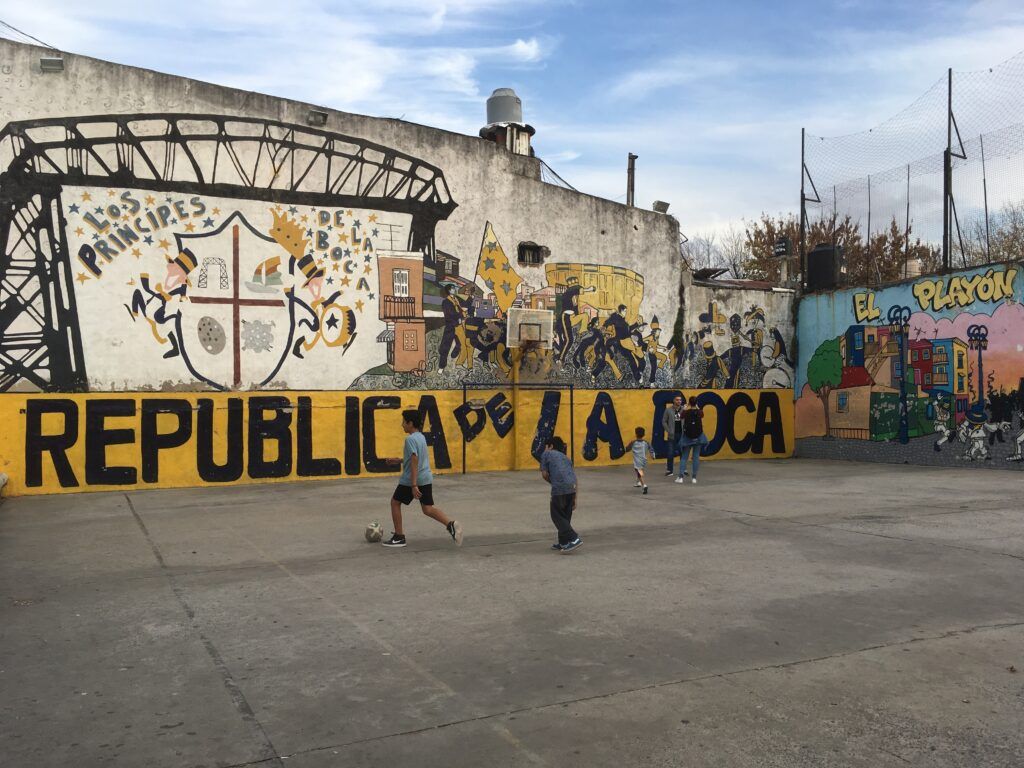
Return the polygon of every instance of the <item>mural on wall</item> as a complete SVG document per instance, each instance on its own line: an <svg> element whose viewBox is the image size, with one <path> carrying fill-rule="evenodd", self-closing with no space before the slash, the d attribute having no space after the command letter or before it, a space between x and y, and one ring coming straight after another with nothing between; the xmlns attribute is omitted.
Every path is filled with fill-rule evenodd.
<svg viewBox="0 0 1024 768"><path fill-rule="evenodd" d="M793 404L788 392L764 390L703 391L653 390L574 390L537 388L517 392L514 405L507 390L475 390L471 400L461 391L409 392L262 392L7 394L0 398L0 422L9 427L0 432L0 470L10 475L10 494L47 493L137 487L173 487L394 474L397 468L388 458L400 456L404 436L400 415L403 408L416 408L424 415L424 432L436 473L533 469L546 442L553 434L564 438L577 465L601 466L632 461L626 447L637 425L646 425L658 456L664 451L663 412L676 395L696 396L705 413L704 427L710 441L701 453L708 458L781 458L792 453Z"/></svg>
<svg viewBox="0 0 1024 768"><path fill-rule="evenodd" d="M801 455L904 461L929 464L980 463L990 466L1020 467L1024 457L1024 307L1020 304L1019 265L1006 264L943 276L929 277L879 290L850 290L804 298L799 308L798 335L800 346L799 393L796 408L796 434Z"/></svg>
<svg viewBox="0 0 1024 768"><path fill-rule="evenodd" d="M508 383L515 365L527 380L591 387L670 387L674 379L658 316L643 317L644 278L626 267L579 263L548 262L544 266L544 285L528 285L508 256L491 223L487 221L471 278L460 274L460 258L439 251L434 276L428 272L422 259L414 254L377 254L381 319L388 324L377 340L387 345L387 364L366 372L352 386L369 389L391 386L431 389ZM513 307L552 312L555 338L552 349L514 350L508 346L508 314Z"/></svg>
<svg viewBox="0 0 1024 768"><path fill-rule="evenodd" d="M0 191L11 204L0 211L0 390L263 389L438 389L493 385L521 381L605 388L654 388L678 385L683 353L669 340L675 307L650 308L643 275L624 266L576 262L573 255L526 268L490 222L481 221L482 239L469 253L449 253L435 248L435 229L456 207L440 169L391 149L348 136L268 120L205 115L107 115L14 122L0 130ZM553 313L554 348L510 350L507 321L513 307ZM734 351L719 360L732 387L750 386L760 362ZM745 350L766 334L763 317L744 317Z"/></svg>
<svg viewBox="0 0 1024 768"><path fill-rule="evenodd" d="M754 301L745 305L726 306L718 292L703 291L695 287L690 293L696 298L708 294L708 303L688 308L687 323L679 349L671 351L674 367L678 372L677 381L682 386L731 389L746 388L792 388L795 362L790 356L792 337L788 306L785 318L770 312L765 303L757 301L755 292L742 292L745 298L754 297Z"/></svg>

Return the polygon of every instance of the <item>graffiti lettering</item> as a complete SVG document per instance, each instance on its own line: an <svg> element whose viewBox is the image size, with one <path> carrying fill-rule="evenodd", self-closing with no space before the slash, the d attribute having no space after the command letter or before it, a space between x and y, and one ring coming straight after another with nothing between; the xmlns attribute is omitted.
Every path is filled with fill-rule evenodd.
<svg viewBox="0 0 1024 768"><path fill-rule="evenodd" d="M989 268L985 273L967 276L961 275L922 280L914 284L912 290L922 310L940 311L952 307L967 307L976 301L997 302L1013 297L1013 284L1017 271L1016 267L997 271Z"/></svg>
<svg viewBox="0 0 1024 768"><path fill-rule="evenodd" d="M857 323L861 323L879 318L882 312L875 305L875 296L873 292L860 292L853 295L854 314Z"/></svg>
<svg viewBox="0 0 1024 768"><path fill-rule="evenodd" d="M23 466L11 475L20 492L48 492L85 487L230 483L268 478L309 478L397 472L394 455L405 437L400 428L400 409L411 406L408 397L379 393L359 395L311 394L119 397L76 395L65 398L10 394L0 404L0 417L25 426L0 435L0 455L12 455L13 441L24 435ZM590 394L589 416L573 424L562 410L564 390L520 392L520 401L540 417L529 428L530 453L537 459L555 431L580 449L575 458L591 464L604 464L625 458L624 435L655 411L657 428L652 430L652 442L664 448L660 414L675 393L669 389L652 393L603 391ZM482 445L476 469L524 468L511 452L499 448L503 440L516 440L514 409L504 393L493 393L484 405L462 404L461 393L436 393L417 398L434 471L451 471L449 435ZM787 455L784 400L776 392L739 390L728 393L706 391L698 393L712 440L703 453L732 456Z"/></svg>

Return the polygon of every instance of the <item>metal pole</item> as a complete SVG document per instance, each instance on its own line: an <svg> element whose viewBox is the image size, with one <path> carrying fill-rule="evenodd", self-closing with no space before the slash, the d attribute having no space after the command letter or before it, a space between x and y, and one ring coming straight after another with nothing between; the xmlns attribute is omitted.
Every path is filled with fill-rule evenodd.
<svg viewBox="0 0 1024 768"><path fill-rule="evenodd" d="M983 191L986 237L986 260L991 262L990 243L989 216L987 198L987 180L985 158L983 140L983 136L979 135L980 146L983 175Z"/></svg>
<svg viewBox="0 0 1024 768"><path fill-rule="evenodd" d="M574 410L574 386L571 382L569 386L570 394L570 458L574 463L575 459L575 433Z"/></svg>
<svg viewBox="0 0 1024 768"><path fill-rule="evenodd" d="M947 97L947 146L944 152L943 190L943 235L942 250L943 268L947 271L950 267L950 200L952 193L951 148L952 124L952 70L950 67L947 74L948 78Z"/></svg>
<svg viewBox="0 0 1024 768"><path fill-rule="evenodd" d="M462 474L466 474L466 437L464 432L462 435ZM462 405L465 406L467 402L467 386L466 382L463 382L462 387Z"/></svg>
<svg viewBox="0 0 1024 768"><path fill-rule="evenodd" d="M909 244L910 226L910 166L908 163L907 168L907 196L906 213L905 236L904 263L904 279L908 277Z"/></svg>
<svg viewBox="0 0 1024 768"><path fill-rule="evenodd" d="M631 152L628 154L627 177L627 182L626 205L633 208L635 197L635 161L639 156Z"/></svg>
<svg viewBox="0 0 1024 768"><path fill-rule="evenodd" d="M801 169L800 192L800 218L799 251L801 279L801 284L806 284L806 265L805 261L806 249L806 233L805 180L806 173L805 158L805 128L801 128Z"/></svg>
<svg viewBox="0 0 1024 768"><path fill-rule="evenodd" d="M871 178L870 173L867 177L867 194L868 200L867 223L867 234L866 243L869 263L869 267L874 266L877 273L877 269L871 245ZM882 282L878 279L878 283Z"/></svg>

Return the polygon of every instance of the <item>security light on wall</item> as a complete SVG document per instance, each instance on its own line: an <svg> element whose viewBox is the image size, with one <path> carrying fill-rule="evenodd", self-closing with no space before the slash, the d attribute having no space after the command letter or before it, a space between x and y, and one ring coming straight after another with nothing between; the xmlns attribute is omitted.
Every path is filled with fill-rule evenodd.
<svg viewBox="0 0 1024 768"><path fill-rule="evenodd" d="M307 115L307 123L313 126L322 127L327 124L328 114L320 110L310 109Z"/></svg>
<svg viewBox="0 0 1024 768"><path fill-rule="evenodd" d="M655 200L652 207L654 211L665 215L668 211L670 203L659 200Z"/></svg>
<svg viewBox="0 0 1024 768"><path fill-rule="evenodd" d="M64 71L64 60L60 57L40 57L40 68L43 73L58 73Z"/></svg>

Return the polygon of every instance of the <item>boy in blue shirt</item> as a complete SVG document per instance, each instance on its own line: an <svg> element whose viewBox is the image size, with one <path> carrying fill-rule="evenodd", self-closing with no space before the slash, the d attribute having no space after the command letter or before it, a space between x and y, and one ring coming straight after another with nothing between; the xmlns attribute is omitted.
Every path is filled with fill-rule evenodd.
<svg viewBox="0 0 1024 768"><path fill-rule="evenodd" d="M547 441L546 448L540 459L540 469L542 476L551 486L550 516L558 532L558 542L552 545L552 549L565 553L571 552L582 545L582 541L571 525L572 514L576 507L576 496L578 485L572 462L566 455L566 445L560 437L554 436Z"/></svg>
<svg viewBox="0 0 1024 768"><path fill-rule="evenodd" d="M645 471L649 457L656 458L653 451L653 448L649 442L645 440L645 429L642 427L635 427L635 433L636 439L625 446L626 450L631 450L633 455L633 467L636 474L637 480L634 487L643 487L643 494L648 494L648 487L645 481Z"/></svg>
<svg viewBox="0 0 1024 768"><path fill-rule="evenodd" d="M402 473L391 501L391 511L394 528L392 538L381 542L383 546L392 548L405 547L407 542L404 533L401 506L412 502L414 498L419 500L423 513L444 525L457 546L461 546L463 538L462 526L456 521L450 520L434 503L432 492L432 475L427 444L422 431L422 416L417 410L410 409L402 411L403 429L407 435L403 446Z"/></svg>

